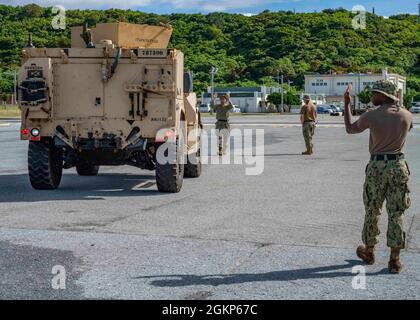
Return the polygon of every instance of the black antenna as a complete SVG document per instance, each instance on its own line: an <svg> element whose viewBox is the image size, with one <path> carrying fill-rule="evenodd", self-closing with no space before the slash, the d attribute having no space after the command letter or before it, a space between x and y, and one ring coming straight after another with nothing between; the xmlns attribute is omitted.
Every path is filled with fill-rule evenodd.
<svg viewBox="0 0 420 320"><path fill-rule="evenodd" d="M27 48L35 48L34 44L33 46L32 33L29 33L28 36Z"/></svg>

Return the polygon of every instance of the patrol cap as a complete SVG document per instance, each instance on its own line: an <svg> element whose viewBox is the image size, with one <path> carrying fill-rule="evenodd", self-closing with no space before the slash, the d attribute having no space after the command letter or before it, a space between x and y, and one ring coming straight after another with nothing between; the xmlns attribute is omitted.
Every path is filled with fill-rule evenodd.
<svg viewBox="0 0 420 320"><path fill-rule="evenodd" d="M395 84L390 81L386 80L380 80L374 83L371 91L379 93L395 101L399 101L399 99L396 95L397 91L397 88Z"/></svg>

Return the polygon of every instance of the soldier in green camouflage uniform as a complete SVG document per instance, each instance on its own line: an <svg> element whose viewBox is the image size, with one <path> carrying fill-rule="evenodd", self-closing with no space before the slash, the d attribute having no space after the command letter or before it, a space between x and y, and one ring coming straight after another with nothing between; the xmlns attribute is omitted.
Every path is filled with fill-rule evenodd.
<svg viewBox="0 0 420 320"><path fill-rule="evenodd" d="M399 99L396 95L396 86L390 81L379 81L374 84L372 91L372 103L379 108L362 115L356 123L351 123L351 113L350 109L351 95L351 85L345 95L345 122L347 132L351 134L361 132L370 128L370 146L371 160L366 168L366 177L363 196L366 214L362 236L364 246L357 247L357 256L370 265L375 262L374 250L380 233L378 226L382 207L385 200L388 217L387 245L392 249L388 268L391 273L399 273L403 269L400 260L400 250L405 248L406 237L404 229L403 215L410 206L410 194L408 183L410 172L403 151L407 135L412 126L413 120L411 113L397 105Z"/></svg>
<svg viewBox="0 0 420 320"><path fill-rule="evenodd" d="M220 98L220 104L211 106L216 113L216 120L217 120L215 125L218 132L219 141L218 146L219 156L221 156L225 153L228 146L228 142L230 137L230 130L229 117L230 111L233 107L233 106L228 95L222 95Z"/></svg>

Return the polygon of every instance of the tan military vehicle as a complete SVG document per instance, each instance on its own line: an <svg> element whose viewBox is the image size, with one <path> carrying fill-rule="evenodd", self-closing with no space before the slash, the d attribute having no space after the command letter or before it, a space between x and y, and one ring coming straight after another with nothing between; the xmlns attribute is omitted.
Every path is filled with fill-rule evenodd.
<svg viewBox="0 0 420 320"><path fill-rule="evenodd" d="M201 172L200 149L200 115L196 108L196 97L192 90L192 75L184 72L184 57L182 52L167 48L172 32L171 25L154 26L119 23L98 24L95 28L79 27L72 28L72 48L35 48L30 41L22 53L22 66L19 72L19 102L22 112L21 140L29 140L28 162L30 182L35 189L56 189L60 183L63 169L75 167L80 176L96 176L100 166L131 165L142 169L155 170L158 190L162 192L179 192L182 186L183 177L198 177Z"/></svg>

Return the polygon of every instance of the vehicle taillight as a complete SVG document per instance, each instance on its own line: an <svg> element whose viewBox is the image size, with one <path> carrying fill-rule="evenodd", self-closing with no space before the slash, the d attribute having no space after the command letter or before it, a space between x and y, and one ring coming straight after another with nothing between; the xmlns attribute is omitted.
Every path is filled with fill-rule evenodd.
<svg viewBox="0 0 420 320"><path fill-rule="evenodd" d="M25 136L29 135L29 129L25 128L21 130L21 135Z"/></svg>
<svg viewBox="0 0 420 320"><path fill-rule="evenodd" d="M169 138L174 136L174 132L171 130L169 130L165 132L165 138Z"/></svg>
<svg viewBox="0 0 420 320"><path fill-rule="evenodd" d="M39 141L41 140L40 131L38 128L35 128L31 129L30 133L31 135L30 140L33 141Z"/></svg>
<svg viewBox="0 0 420 320"><path fill-rule="evenodd" d="M31 136L36 137L38 137L40 134L40 130L36 128L33 128L31 131Z"/></svg>
<svg viewBox="0 0 420 320"><path fill-rule="evenodd" d="M156 137L156 142L167 142L168 140L170 141L175 138L175 134L174 130L170 129L163 129L159 131Z"/></svg>

